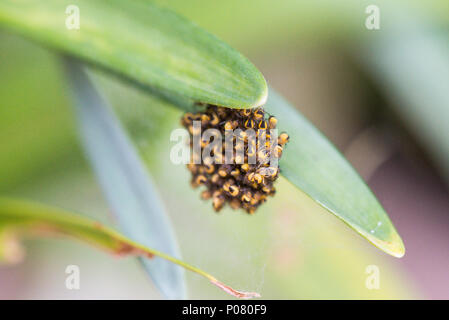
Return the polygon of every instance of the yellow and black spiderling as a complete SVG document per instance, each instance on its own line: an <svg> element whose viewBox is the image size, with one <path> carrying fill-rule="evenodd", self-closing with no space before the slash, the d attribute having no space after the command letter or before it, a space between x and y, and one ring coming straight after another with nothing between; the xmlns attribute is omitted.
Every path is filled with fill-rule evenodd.
<svg viewBox="0 0 449 320"><path fill-rule="evenodd" d="M279 176L279 167L271 165L270 161L272 157L277 160L281 157L289 138L288 133L283 133L272 143L270 139L270 129L276 129L278 120L273 116L268 117L263 108L247 109L233 109L208 105L199 105L201 111L194 113L185 113L181 120L181 124L189 131L191 151L193 150L194 135L199 133L198 126L194 129L194 121L201 121L201 133L208 129L216 129L222 134L222 148L211 148L213 163L203 161L190 163L186 166L192 175L191 184L194 188L201 187L207 188L201 194L202 200L211 200L214 210L218 212L227 204L233 209L242 209L252 215L261 204L265 202L268 196L273 196L275 192L274 182ZM232 144L232 163L226 162L225 133L233 129ZM201 155L210 142L200 139ZM254 130L257 143L251 139L248 129ZM197 160L202 156L194 153L191 158ZM255 158L255 162L248 161Z"/></svg>
<svg viewBox="0 0 449 320"><path fill-rule="evenodd" d="M283 132L284 133L281 133L278 139L279 144L283 146L284 145L289 141L289 135L287 133Z"/></svg>

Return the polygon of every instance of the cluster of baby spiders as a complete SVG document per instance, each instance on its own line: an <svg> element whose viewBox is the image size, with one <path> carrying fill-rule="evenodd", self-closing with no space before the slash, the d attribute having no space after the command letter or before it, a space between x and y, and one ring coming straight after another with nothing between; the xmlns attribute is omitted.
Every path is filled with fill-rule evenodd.
<svg viewBox="0 0 449 320"><path fill-rule="evenodd" d="M282 156L283 149L289 138L288 133L282 133L275 139L271 139L271 129L276 129L277 119L273 116L267 116L263 108L247 109L235 109L206 105L203 111L195 113L185 113L181 120L182 125L187 128L191 136L190 143L193 149L193 136L200 133L195 130L204 131L208 129L215 129L219 131L223 140L218 147L212 150L212 158L208 158L207 161L194 161L195 157L201 158L201 154L193 154L191 161L187 166L192 174L192 179L191 183L193 187L205 186L206 188L201 195L204 200L212 199L213 208L218 212L227 203L234 209L243 208L248 214L253 214L260 205L266 201L267 197L275 195L274 181L279 177L279 169L276 161L276 166L272 166L272 157L277 160ZM225 156L225 137L228 130L233 130L233 150L230 161L224 161ZM201 152L209 145L210 141L201 139ZM247 129L252 129L257 139L250 139ZM195 121L200 122L200 126L194 126Z"/></svg>

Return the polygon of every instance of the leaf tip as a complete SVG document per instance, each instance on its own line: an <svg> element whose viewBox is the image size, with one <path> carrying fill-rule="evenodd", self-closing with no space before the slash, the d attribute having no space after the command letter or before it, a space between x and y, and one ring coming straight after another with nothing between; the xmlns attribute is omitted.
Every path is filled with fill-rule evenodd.
<svg viewBox="0 0 449 320"><path fill-rule="evenodd" d="M378 238L371 235L365 235L367 239L371 242L377 247L383 251L397 258L402 258L405 254L405 247L403 242L398 233L394 231L392 234L391 238L388 240L383 240Z"/></svg>

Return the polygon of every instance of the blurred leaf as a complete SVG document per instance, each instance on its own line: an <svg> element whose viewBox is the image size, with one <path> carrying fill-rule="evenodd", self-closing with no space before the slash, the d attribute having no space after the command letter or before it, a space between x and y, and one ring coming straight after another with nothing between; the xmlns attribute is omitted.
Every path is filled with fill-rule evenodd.
<svg viewBox="0 0 449 320"><path fill-rule="evenodd" d="M92 86L86 75L77 64L67 62L67 72L74 90L76 101L76 108L79 120L84 145L89 159L92 165L110 206L123 232L134 240L180 258L180 253L165 209L145 168L130 141L102 98ZM184 275L181 269L163 260L153 260L143 259L143 264L162 293L169 298L185 298L185 288Z"/></svg>
<svg viewBox="0 0 449 320"><path fill-rule="evenodd" d="M165 94L186 97L196 102L203 102L231 107L255 107L263 104L267 97L267 86L262 74L241 54L194 24L168 10L162 9L147 0L124 1L120 0L79 0L75 3L80 12L80 30L70 30L65 26L66 8L74 2L70 0L0 0L0 23L6 27L83 60L120 75L142 86Z"/></svg>
<svg viewBox="0 0 449 320"><path fill-rule="evenodd" d="M72 237L86 242L112 254L120 256L132 255L144 257L155 260L155 256L162 258L168 262L182 267L206 278L212 283L231 295L241 298L250 298L259 297L258 293L237 291L222 283L210 275L173 257L135 242L125 237L113 230L93 220L58 209L30 202L0 197L0 262L15 263L20 260L21 250L17 241L19 237L41 235L39 236L55 235Z"/></svg>
<svg viewBox="0 0 449 320"><path fill-rule="evenodd" d="M431 28L431 23L415 12L405 11L402 7L389 12L395 18L365 42L357 57L376 80L376 84L386 93L386 97L402 119L410 129L411 134L415 136L424 148L428 150L445 176L447 182L449 182L449 129L448 125L449 115L449 50L447 34Z"/></svg>
<svg viewBox="0 0 449 320"><path fill-rule="evenodd" d="M396 257L403 257L405 250L403 244L388 216L376 198L360 177L348 162L322 134L285 100L270 87L270 95L264 110L278 117L280 130L288 132L291 137L280 162L281 173L285 178L312 198L319 204L338 217L380 249Z"/></svg>

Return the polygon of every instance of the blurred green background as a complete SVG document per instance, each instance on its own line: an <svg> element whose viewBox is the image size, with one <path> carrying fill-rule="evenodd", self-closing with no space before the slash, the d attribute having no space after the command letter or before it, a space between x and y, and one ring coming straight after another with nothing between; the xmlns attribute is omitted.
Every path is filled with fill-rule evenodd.
<svg viewBox="0 0 449 320"><path fill-rule="evenodd" d="M313 1L285 0L276 2L265 0L192 1L170 0L158 2L188 17L246 55L264 74L269 84L278 90L334 142L365 179L386 209L405 242L406 254L403 259L395 259L379 251L284 180L279 181L279 193L253 216L226 210L216 215L208 204L199 200L199 191L190 189L189 174L184 166L175 166L169 161L170 131L179 126L180 113L161 102L106 75L95 72L95 77L144 158L166 204L177 234L184 260L209 272L235 288L260 292L266 299L372 299L449 298L449 203L447 189L449 174L449 48L448 44L449 6L448 1ZM66 83L57 54L0 30L0 190L2 194L21 196L79 211L112 225L108 208L80 147ZM27 242L28 257L20 266L0 267L0 298L58 298L62 299L117 298L151 299L161 297L135 259L117 259L84 245L64 240L45 239ZM230 298L194 274L187 273L189 298ZM65 288L65 267L70 264L80 265L82 289L70 291ZM368 4L377 4L381 11L381 29L373 31L365 29L365 9ZM368 265L377 265L380 271L380 289L370 291L365 284L368 275L365 271Z"/></svg>

